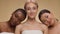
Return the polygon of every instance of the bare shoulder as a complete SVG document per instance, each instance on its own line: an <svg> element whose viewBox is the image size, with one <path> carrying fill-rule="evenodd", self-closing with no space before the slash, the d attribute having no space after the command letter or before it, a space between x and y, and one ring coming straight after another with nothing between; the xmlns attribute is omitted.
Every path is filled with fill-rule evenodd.
<svg viewBox="0 0 60 34"><path fill-rule="evenodd" d="M4 23L2 22L0 22L0 25Z"/></svg>
<svg viewBox="0 0 60 34"><path fill-rule="evenodd" d="M0 26L2 24L6 24L7 22L8 21L4 22L0 22Z"/></svg>
<svg viewBox="0 0 60 34"><path fill-rule="evenodd" d="M49 28L45 25L41 23L41 26L44 30L47 29Z"/></svg>
<svg viewBox="0 0 60 34"><path fill-rule="evenodd" d="M1 29L5 28L4 27L4 22L0 22L0 31L1 33Z"/></svg>
<svg viewBox="0 0 60 34"><path fill-rule="evenodd" d="M1 26L5 25L6 27L7 22L0 22L0 26Z"/></svg>
<svg viewBox="0 0 60 34"><path fill-rule="evenodd" d="M0 22L0 26L4 24L4 22Z"/></svg>
<svg viewBox="0 0 60 34"><path fill-rule="evenodd" d="M23 26L23 24L20 24L16 26L17 29L21 29Z"/></svg>

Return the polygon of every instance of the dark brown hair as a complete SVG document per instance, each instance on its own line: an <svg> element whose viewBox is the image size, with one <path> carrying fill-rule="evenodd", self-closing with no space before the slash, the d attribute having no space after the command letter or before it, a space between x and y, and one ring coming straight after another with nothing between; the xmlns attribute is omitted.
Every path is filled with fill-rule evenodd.
<svg viewBox="0 0 60 34"><path fill-rule="evenodd" d="M41 15L45 13L50 13L48 14L52 13L48 10L46 9L44 9L40 11L38 16L41 21Z"/></svg>
<svg viewBox="0 0 60 34"><path fill-rule="evenodd" d="M20 8L16 10L12 13L12 15L15 14L15 17L17 12L22 12L25 17L26 17L26 11L23 9Z"/></svg>

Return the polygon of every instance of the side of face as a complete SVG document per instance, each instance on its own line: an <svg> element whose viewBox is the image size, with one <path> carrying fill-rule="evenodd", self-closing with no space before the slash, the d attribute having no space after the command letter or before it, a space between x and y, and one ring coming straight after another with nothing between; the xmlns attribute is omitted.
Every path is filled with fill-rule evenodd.
<svg viewBox="0 0 60 34"><path fill-rule="evenodd" d="M16 25L17 25L21 23L25 18L24 14L20 11L17 11L16 13L12 15L12 20L15 26Z"/></svg>
<svg viewBox="0 0 60 34"><path fill-rule="evenodd" d="M35 18L36 15L38 10L37 6L33 3L28 3L26 6L26 10L29 17L31 18Z"/></svg>
<svg viewBox="0 0 60 34"><path fill-rule="evenodd" d="M41 20L45 25L50 26L54 24L54 16L50 13L45 13L41 15Z"/></svg>
<svg viewBox="0 0 60 34"><path fill-rule="evenodd" d="M15 15L15 16L19 21L23 21L25 18L25 16L22 12L18 11Z"/></svg>

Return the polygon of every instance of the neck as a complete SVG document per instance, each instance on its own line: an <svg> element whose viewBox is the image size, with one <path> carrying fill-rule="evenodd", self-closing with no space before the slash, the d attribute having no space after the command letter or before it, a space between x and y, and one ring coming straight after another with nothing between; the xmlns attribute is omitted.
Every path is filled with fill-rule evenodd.
<svg viewBox="0 0 60 34"><path fill-rule="evenodd" d="M28 23L31 24L35 23L35 18L28 18Z"/></svg>
<svg viewBox="0 0 60 34"><path fill-rule="evenodd" d="M31 21L35 21L35 18L28 18L30 22Z"/></svg>
<svg viewBox="0 0 60 34"><path fill-rule="evenodd" d="M55 18L54 23L50 28L53 28L59 24L59 23Z"/></svg>
<svg viewBox="0 0 60 34"><path fill-rule="evenodd" d="M56 26L60 23L55 19L53 27L54 26L55 27Z"/></svg>
<svg viewBox="0 0 60 34"><path fill-rule="evenodd" d="M11 18L8 22L10 27L15 28L18 22L19 24L19 21L16 21L12 19Z"/></svg>

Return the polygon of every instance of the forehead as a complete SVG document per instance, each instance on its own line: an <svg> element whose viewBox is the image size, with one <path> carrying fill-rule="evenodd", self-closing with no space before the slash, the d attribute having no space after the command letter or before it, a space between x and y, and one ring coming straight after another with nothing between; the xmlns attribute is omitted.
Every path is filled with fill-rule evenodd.
<svg viewBox="0 0 60 34"><path fill-rule="evenodd" d="M17 11L15 14L19 15L24 13L21 11Z"/></svg>
<svg viewBox="0 0 60 34"><path fill-rule="evenodd" d="M16 13L23 13L21 11L17 11Z"/></svg>
<svg viewBox="0 0 60 34"><path fill-rule="evenodd" d="M33 6L37 6L33 3L31 2L27 4L27 6L32 7Z"/></svg>
<svg viewBox="0 0 60 34"><path fill-rule="evenodd" d="M42 14L42 16L48 16L52 14L49 13L46 13Z"/></svg>

